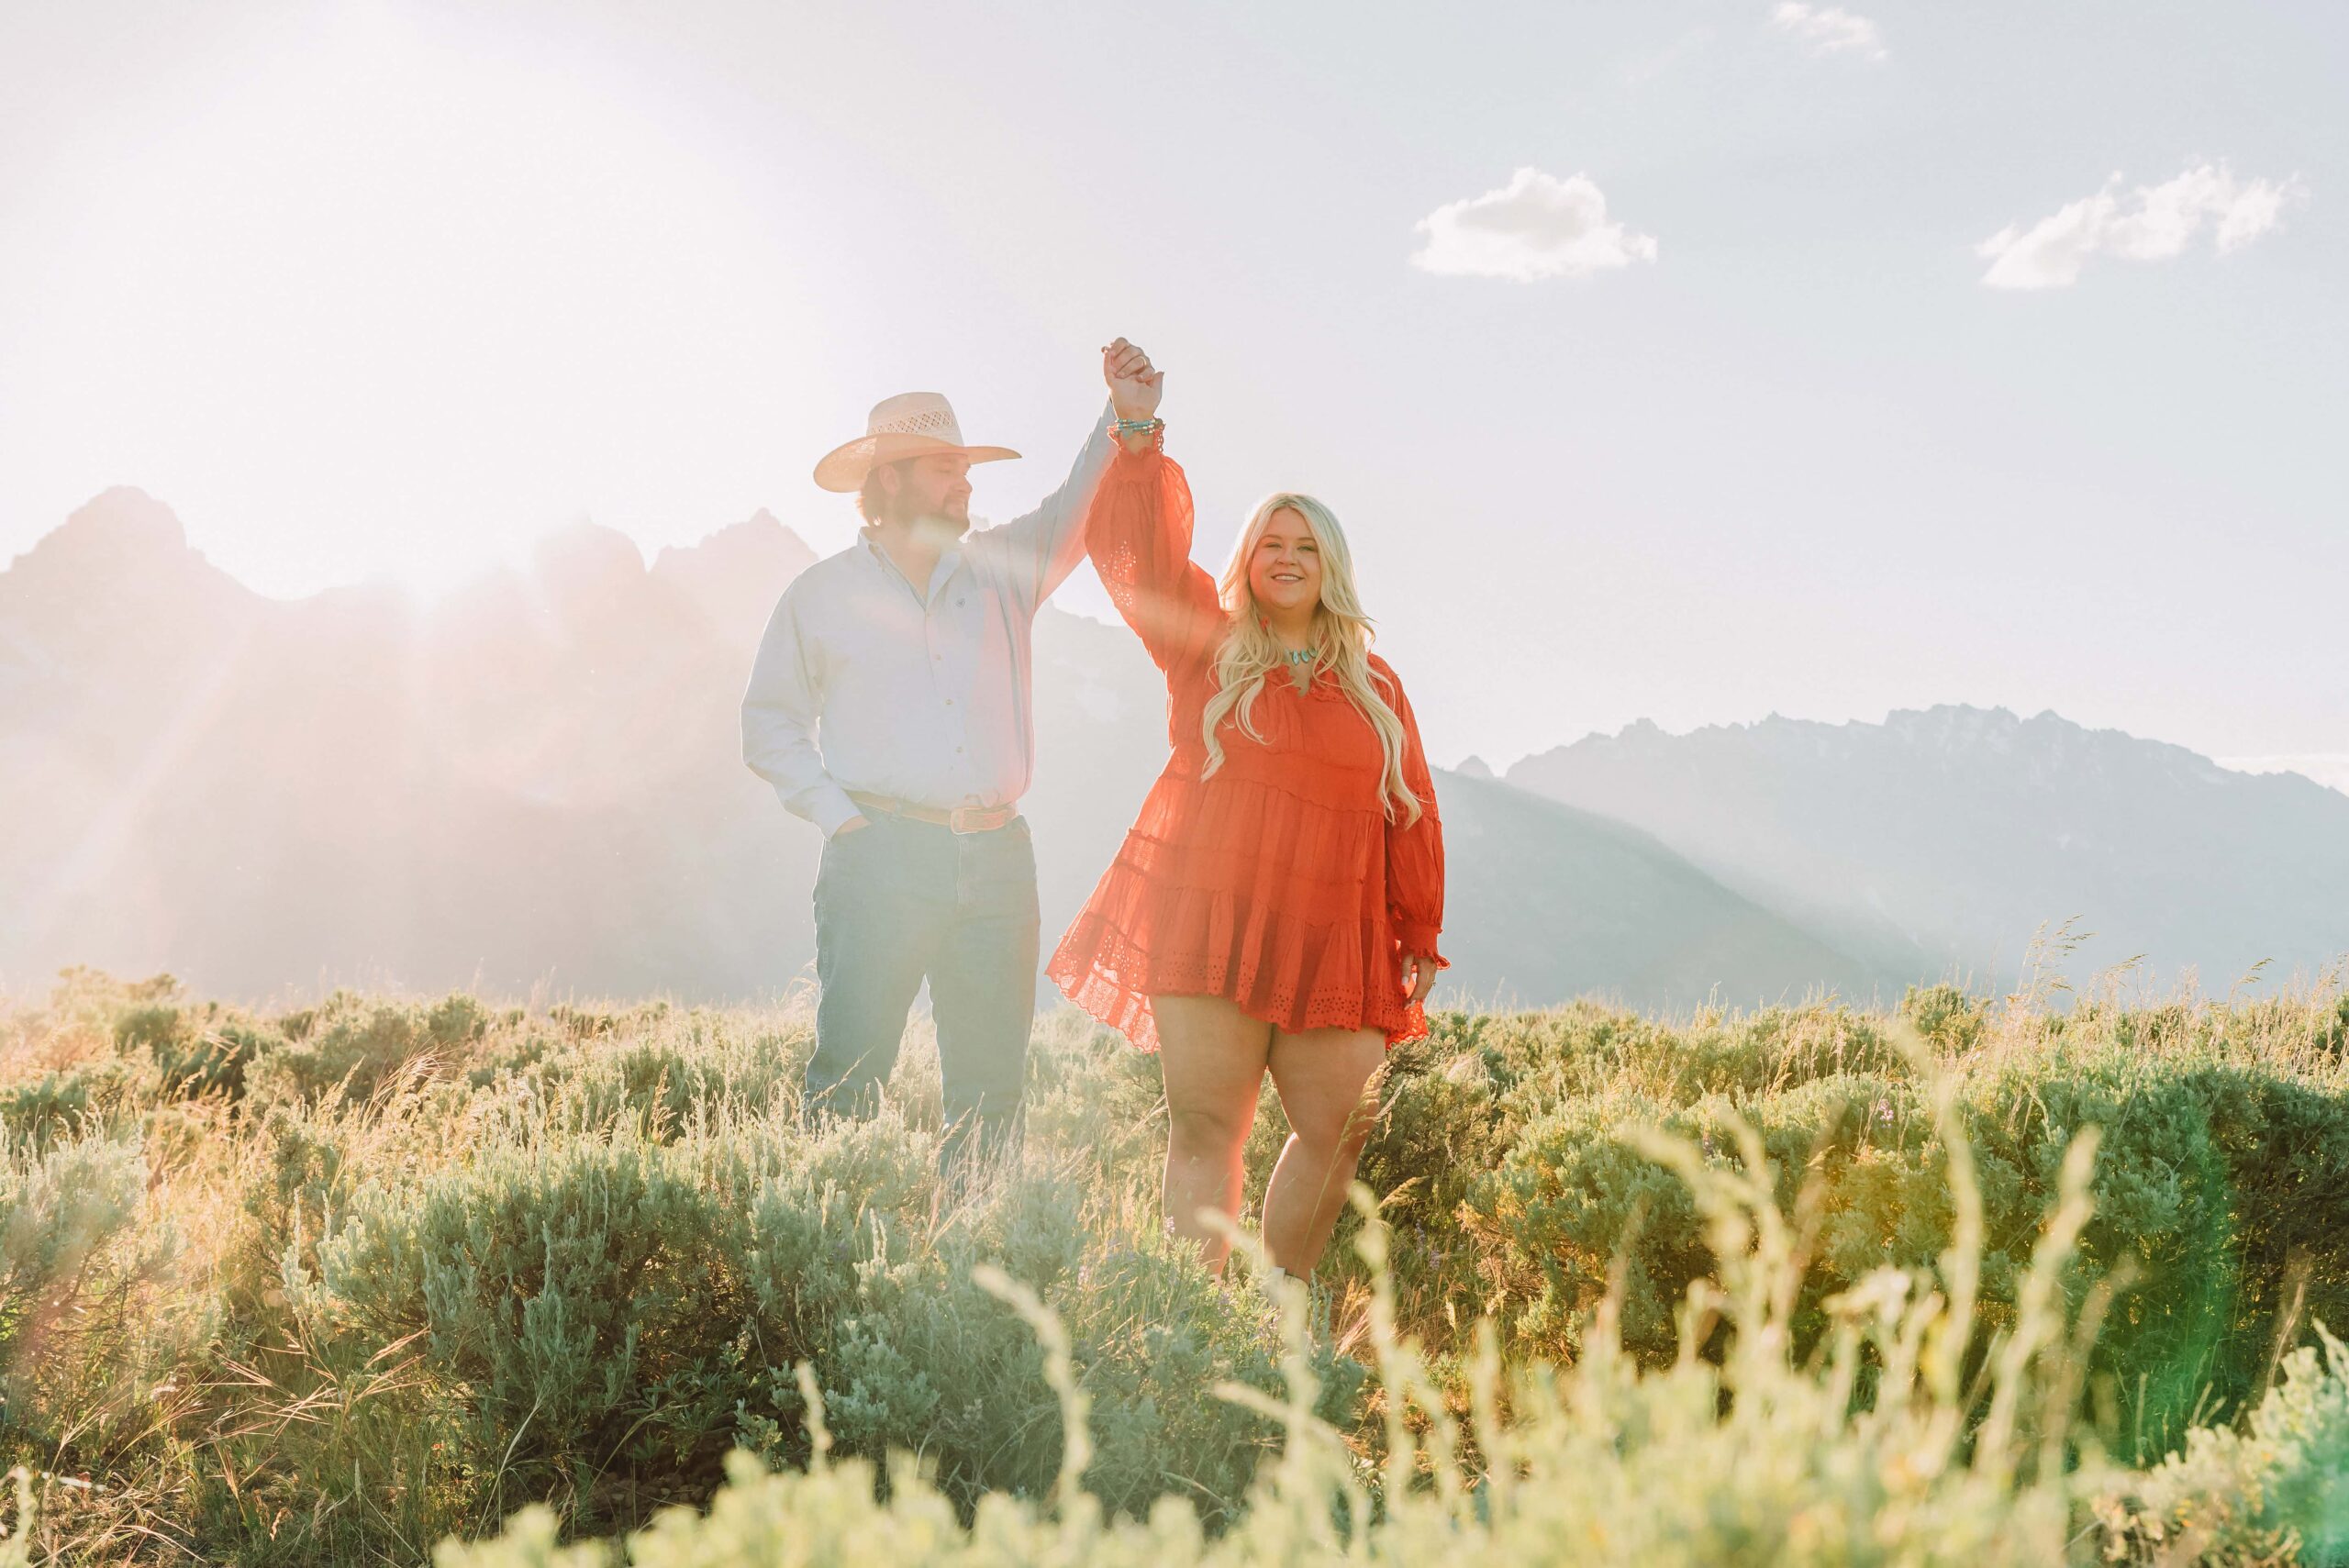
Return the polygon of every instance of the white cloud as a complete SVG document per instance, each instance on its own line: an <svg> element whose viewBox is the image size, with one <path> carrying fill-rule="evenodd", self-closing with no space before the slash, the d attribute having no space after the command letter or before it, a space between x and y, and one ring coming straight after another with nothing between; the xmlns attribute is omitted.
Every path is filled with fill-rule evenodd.
<svg viewBox="0 0 2349 1568"><path fill-rule="evenodd" d="M1439 207L1416 227L1426 241L1410 261L1423 271L1444 275L1497 277L1526 283L1553 277L1578 278L1657 258L1656 239L1608 220L1606 198L1587 174L1578 172L1564 181L1531 166L1519 168L1505 187Z"/></svg>
<svg viewBox="0 0 2349 1568"><path fill-rule="evenodd" d="M1832 6L1816 6L1793 0L1785 0L1771 13L1773 25L1803 39L1816 55L1844 54L1876 64L1889 57L1878 25L1872 19Z"/></svg>
<svg viewBox="0 0 2349 1568"><path fill-rule="evenodd" d="M2285 206L2306 200L2308 188L2295 176L2280 182L2259 179L2240 183L2224 163L2202 163L2155 187L2138 187L2125 202L2117 191L2122 176L2116 172L2097 194L2068 204L2026 230L2012 225L1976 246L1976 253L1993 261L1981 281L1993 288L2034 289L2070 286L2090 257L2102 254L2137 261L2163 261L2181 254L2208 223L2215 227L2215 249L2224 255L2277 228Z"/></svg>

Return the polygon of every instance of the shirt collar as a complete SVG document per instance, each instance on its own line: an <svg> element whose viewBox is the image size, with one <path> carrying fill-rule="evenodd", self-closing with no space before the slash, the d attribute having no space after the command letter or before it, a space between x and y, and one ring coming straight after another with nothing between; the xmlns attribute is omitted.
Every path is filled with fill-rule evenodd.
<svg viewBox="0 0 2349 1568"><path fill-rule="evenodd" d="M926 603L935 599L960 565L960 549L948 549L940 555L926 593L918 594ZM913 585L885 550L880 547L872 527L868 525L860 531L860 540L867 553L884 570L911 589Z"/></svg>

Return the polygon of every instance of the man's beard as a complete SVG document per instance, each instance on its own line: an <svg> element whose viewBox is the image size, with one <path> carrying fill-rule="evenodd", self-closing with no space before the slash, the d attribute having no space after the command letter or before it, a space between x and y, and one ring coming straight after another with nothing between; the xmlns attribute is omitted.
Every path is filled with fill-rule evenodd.
<svg viewBox="0 0 2349 1568"><path fill-rule="evenodd" d="M960 539L970 528L967 512L959 519L942 513L918 512L906 515L902 520L916 538L950 543Z"/></svg>

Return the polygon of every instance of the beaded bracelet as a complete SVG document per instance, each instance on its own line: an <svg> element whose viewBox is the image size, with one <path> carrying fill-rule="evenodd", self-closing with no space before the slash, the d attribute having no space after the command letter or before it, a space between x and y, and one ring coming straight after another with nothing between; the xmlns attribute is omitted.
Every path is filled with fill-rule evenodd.
<svg viewBox="0 0 2349 1568"><path fill-rule="evenodd" d="M1153 443L1159 450L1163 450L1164 421L1155 417L1140 420L1130 420L1119 417L1113 420L1112 428L1113 436L1121 440L1128 435L1146 435L1153 438Z"/></svg>

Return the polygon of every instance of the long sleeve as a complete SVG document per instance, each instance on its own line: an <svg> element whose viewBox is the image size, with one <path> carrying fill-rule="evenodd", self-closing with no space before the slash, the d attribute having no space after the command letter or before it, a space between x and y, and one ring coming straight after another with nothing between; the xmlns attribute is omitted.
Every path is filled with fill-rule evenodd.
<svg viewBox="0 0 2349 1568"><path fill-rule="evenodd" d="M1112 462L1095 499L1085 530L1085 542L1112 601L1160 668L1170 675L1209 658L1227 621L1213 578L1190 559L1194 504L1183 469L1155 450L1136 454L1121 450Z"/></svg>
<svg viewBox="0 0 2349 1568"><path fill-rule="evenodd" d="M745 764L774 785L784 805L796 815L812 821L828 838L860 810L828 772L815 738L823 706L820 667L801 619L797 595L786 591L775 609L761 642L741 706L742 748Z"/></svg>
<svg viewBox="0 0 2349 1568"><path fill-rule="evenodd" d="M1422 808L1416 820L1390 819L1386 828L1387 899L1390 917L1402 954L1430 957L1447 966L1437 951L1444 905L1444 856L1441 821L1432 780L1412 709L1391 669L1379 660L1375 666L1404 730L1403 776Z"/></svg>
<svg viewBox="0 0 2349 1568"><path fill-rule="evenodd" d="M1111 410L1106 406L1063 484L1041 501L1035 509L1000 527L982 530L966 540L966 550L995 561L1024 606L1030 614L1066 579L1085 554L1085 520L1114 448L1108 430Z"/></svg>

